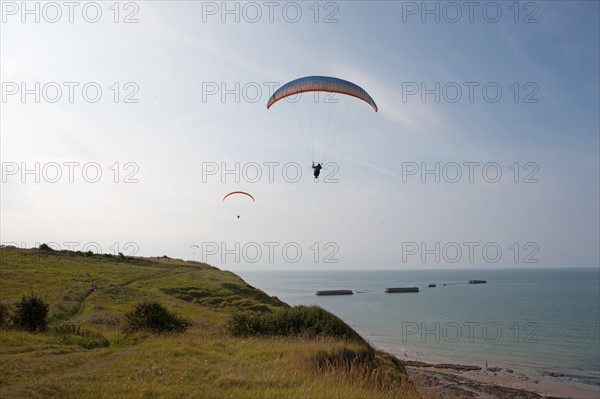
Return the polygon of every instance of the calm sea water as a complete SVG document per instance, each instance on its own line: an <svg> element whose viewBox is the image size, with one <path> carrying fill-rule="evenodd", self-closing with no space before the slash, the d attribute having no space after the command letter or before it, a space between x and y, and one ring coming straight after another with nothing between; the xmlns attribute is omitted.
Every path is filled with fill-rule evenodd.
<svg viewBox="0 0 600 399"><path fill-rule="evenodd" d="M428 270L354 271L250 271L237 273L250 284L293 305L316 304L336 314L375 346L400 356L427 361L438 361L506 367L542 373L558 372L595 385L600 385L600 270L587 268L558 269ZM355 295L333 296L316 296L315 291L325 289L352 289ZM385 294L385 287L417 286L420 293ZM488 280L486 284L467 284L468 279ZM436 284L436 288L428 288L428 284Z"/></svg>

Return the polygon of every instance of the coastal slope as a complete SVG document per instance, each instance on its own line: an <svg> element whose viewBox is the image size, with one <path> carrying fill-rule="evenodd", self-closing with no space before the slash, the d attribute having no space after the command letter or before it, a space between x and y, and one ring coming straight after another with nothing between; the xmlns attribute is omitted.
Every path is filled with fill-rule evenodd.
<svg viewBox="0 0 600 399"><path fill-rule="evenodd" d="M0 248L0 302L13 312L15 303L25 295L34 293L49 305L49 328L46 332L28 333L6 325L0 332L0 397L145 397L285 397L404 398L419 397L402 364L393 356L375 350L361 339L350 340L328 336L288 335L257 335L233 336L226 327L233 315L242 313L252 315L275 314L291 307L249 285L236 275L207 264L163 257L144 258L34 249ZM191 327L183 334L155 334L147 332L124 333L124 316L142 302L157 302L170 311L191 321Z"/></svg>

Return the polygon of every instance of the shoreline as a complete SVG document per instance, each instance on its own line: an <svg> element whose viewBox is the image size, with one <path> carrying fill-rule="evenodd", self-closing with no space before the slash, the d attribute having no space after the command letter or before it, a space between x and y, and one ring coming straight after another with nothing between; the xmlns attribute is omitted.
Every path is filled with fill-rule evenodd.
<svg viewBox="0 0 600 399"><path fill-rule="evenodd" d="M314 300L308 293L319 289L313 282L309 281L302 285L302 292L295 294L283 291L272 285L272 281L260 276L247 276L252 284L277 296L292 306L302 304L316 304L336 314L356 331L373 347L391 354L405 363L410 374L421 380L421 386L434 388L438 386L443 396L516 398L531 397L575 398L577 399L600 398L600 374L593 363L582 369L557 360L544 359L544 352L536 353L540 359L526 357L515 352L515 357L510 353L518 348L509 348L498 356L493 353L475 353L458 351L437 353L434 349L411 347L395 342L384 334L367 327L368 322L357 317L348 317L352 312L342 306L336 312L336 306L326 306L327 302ZM339 285L330 284L334 288L345 288Z"/></svg>
<svg viewBox="0 0 600 399"><path fill-rule="evenodd" d="M388 352L400 359L405 365L410 376L426 391L436 392L445 397L479 397L516 399L521 398L549 398L558 399L566 398L581 399L596 398L600 397L600 385L589 384L578 380L567 374L558 373L534 374L533 370L516 367L512 368L459 363L455 363L448 359L441 361L422 361L418 355L419 359L409 357L406 352L400 354L388 348L378 348Z"/></svg>

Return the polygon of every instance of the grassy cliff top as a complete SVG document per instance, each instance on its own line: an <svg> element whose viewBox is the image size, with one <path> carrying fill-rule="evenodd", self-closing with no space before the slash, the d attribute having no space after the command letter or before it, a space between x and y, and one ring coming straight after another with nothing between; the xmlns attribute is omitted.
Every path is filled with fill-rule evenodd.
<svg viewBox="0 0 600 399"><path fill-rule="evenodd" d="M143 397L236 397L338 397L342 398L418 397L401 363L390 355L374 350L360 338L350 340L327 336L312 338L300 335L283 336L279 334L233 336L226 327L227 323L242 313L263 323L258 315L269 315L271 321L279 314L289 316L292 312L287 304L247 284L238 276L203 263L167 258L140 258L86 254L78 252L31 249L0 248L0 302L10 308L23 296L33 291L49 305L49 331L42 333L29 333L10 328L0 329L0 397ZM192 321L192 327L180 334L123 333L123 317L140 302L157 302L174 313Z"/></svg>

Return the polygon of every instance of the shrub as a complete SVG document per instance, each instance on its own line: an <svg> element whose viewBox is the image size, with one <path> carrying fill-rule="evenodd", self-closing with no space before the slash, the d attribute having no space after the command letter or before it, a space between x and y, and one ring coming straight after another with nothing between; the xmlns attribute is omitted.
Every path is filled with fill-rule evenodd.
<svg viewBox="0 0 600 399"><path fill-rule="evenodd" d="M38 246L39 250L47 252L51 252L54 251L50 246L45 243L42 244Z"/></svg>
<svg viewBox="0 0 600 399"><path fill-rule="evenodd" d="M228 321L226 326L229 333L235 336L267 335L282 336L333 337L356 341L363 341L361 337L349 326L336 316L318 306L306 306L302 305L275 311L271 313L235 313Z"/></svg>
<svg viewBox="0 0 600 399"><path fill-rule="evenodd" d="M137 305L133 311L125 315L125 330L129 332L142 331L148 331L156 333L183 332L191 325L191 321L177 316L169 311L158 303L145 302Z"/></svg>
<svg viewBox="0 0 600 399"><path fill-rule="evenodd" d="M32 332L39 331L44 331L48 326L47 317L49 306L33 292L28 296L24 295L20 301L15 304L15 311L12 320L13 324L19 328Z"/></svg>

